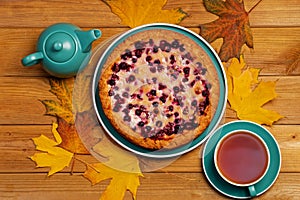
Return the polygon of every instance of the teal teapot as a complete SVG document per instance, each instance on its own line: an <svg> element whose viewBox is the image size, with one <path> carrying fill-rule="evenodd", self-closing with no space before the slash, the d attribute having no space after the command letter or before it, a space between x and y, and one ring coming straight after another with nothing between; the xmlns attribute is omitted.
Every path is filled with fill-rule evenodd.
<svg viewBox="0 0 300 200"><path fill-rule="evenodd" d="M31 54L27 56L22 59L22 64L25 66L31 66L41 62L45 71L52 75L56 77L62 78L66 78L71 77L76 75L78 71L88 63L91 53L91 43L101 37L101 31L97 29L93 29L88 31L83 31L78 27L74 25L67 23L59 23L50 26L41 33L38 40L37 48L37 52Z"/></svg>

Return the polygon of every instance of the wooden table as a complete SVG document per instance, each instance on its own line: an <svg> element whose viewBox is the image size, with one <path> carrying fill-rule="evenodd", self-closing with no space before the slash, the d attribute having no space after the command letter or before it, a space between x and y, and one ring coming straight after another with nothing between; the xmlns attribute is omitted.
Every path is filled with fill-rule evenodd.
<svg viewBox="0 0 300 200"><path fill-rule="evenodd" d="M81 176L85 169L84 165L77 163L71 176L69 167L51 177L47 177L47 168L36 168L34 163L28 157L34 154L36 150L31 138L37 137L41 134L51 137L51 122L56 121L54 117L44 115L45 109L39 100L56 98L49 91L49 75L42 70L41 65L31 68L24 68L20 62L21 58L35 51L37 39L42 30L52 24L59 22L69 22L77 25L85 29L98 28L102 30L103 36L94 45L98 44L115 34L129 29L122 25L119 18L111 12L108 6L99 0L69 0L65 1L53 0L0 0L0 39L1 43L0 54L1 65L0 70L0 103L1 107L0 128L0 199L45 199L49 200L70 199L99 199L101 193L107 185L107 181L92 187L88 181ZM277 122L272 127L268 127L279 143L282 155L282 164L279 176L274 185L258 199L300 199L300 68L300 0L264 0L250 13L250 21L254 37L254 51L244 47L242 51L248 66L261 68L260 79L277 81L276 86L277 98L269 103L264 107L277 111L285 117ZM138 199L168 199L172 200L193 199L222 199L226 198L211 187L207 181L203 172L199 157L202 146L183 156L170 165L159 171L144 173L137 195ZM199 25L214 20L216 16L206 12L201 1L195 0L180 1L176 0L169 0L165 8L168 9L180 7L190 16L183 20L181 25L199 33ZM227 107L225 117L225 122L237 119L235 113ZM258 0L245 0L245 6L248 11ZM219 40L212 44L215 49L220 48L221 41ZM86 154L83 158L92 162L96 160L92 157ZM131 199L131 194L127 192L124 199Z"/></svg>

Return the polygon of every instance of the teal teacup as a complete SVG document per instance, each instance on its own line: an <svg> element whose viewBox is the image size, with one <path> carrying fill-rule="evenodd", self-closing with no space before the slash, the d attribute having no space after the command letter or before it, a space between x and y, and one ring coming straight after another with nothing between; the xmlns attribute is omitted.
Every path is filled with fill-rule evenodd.
<svg viewBox="0 0 300 200"><path fill-rule="evenodd" d="M270 153L268 147L262 138L253 132L246 130L241 129L239 130L235 130L223 136L218 142L215 149L214 154L214 164L220 176L227 182L235 186L242 187L247 187L249 191L250 196L253 197L258 196L255 188L255 184L259 182L266 174L269 168L270 164Z"/></svg>

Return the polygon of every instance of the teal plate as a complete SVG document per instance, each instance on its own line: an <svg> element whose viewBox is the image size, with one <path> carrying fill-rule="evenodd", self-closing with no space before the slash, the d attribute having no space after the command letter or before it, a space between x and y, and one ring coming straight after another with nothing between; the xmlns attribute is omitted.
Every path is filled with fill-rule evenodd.
<svg viewBox="0 0 300 200"><path fill-rule="evenodd" d="M263 179L254 185L258 195L260 195L270 188L276 180L280 170L281 164L281 156L279 147L275 139L268 130L261 126L255 123L247 121L240 120L225 124L217 129L213 134L207 141L204 147L203 152L202 163L204 172L208 180L213 187L217 190L223 194L232 198L244 199L251 198L247 187L240 187L232 185L226 182L218 173L214 165L214 152L216 145L220 138L224 136L232 131L239 129L248 130L253 132L260 136L265 142L269 149L270 153L270 166L266 174Z"/></svg>
<svg viewBox="0 0 300 200"><path fill-rule="evenodd" d="M119 145L128 150L139 155L147 157L156 158L168 158L178 156L188 152L194 149L204 142L215 129L220 122L223 116L226 105L227 99L227 86L226 82L225 73L221 62L217 55L211 46L202 38L200 36L189 30L180 26L168 24L160 23L155 23L142 26L132 29L122 34L113 41L110 45L104 52L99 61L96 67L93 79L93 83L92 94L94 106L98 119L103 127L111 138L116 141ZM206 130L198 137L190 143L181 147L169 150L150 150L136 145L130 142L120 135L114 128L106 117L102 108L100 100L98 94L99 89L98 86L98 81L100 77L102 67L106 61L108 57L115 48L127 38L139 32L147 30L151 30L155 29L162 29L174 31L183 35L191 38L207 53L214 64L215 68L217 72L220 84L220 92L219 100L216 112L210 124Z"/></svg>

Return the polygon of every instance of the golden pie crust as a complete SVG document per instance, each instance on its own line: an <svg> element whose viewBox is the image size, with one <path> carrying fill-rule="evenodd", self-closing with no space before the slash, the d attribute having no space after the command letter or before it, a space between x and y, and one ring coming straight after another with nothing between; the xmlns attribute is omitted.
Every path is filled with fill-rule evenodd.
<svg viewBox="0 0 300 200"><path fill-rule="evenodd" d="M190 38L182 34L170 30L160 29L142 31L128 37L115 48L111 53L103 66L99 82L99 94L102 107L107 118L118 133L129 141L136 145L149 149L172 149L189 143L202 134L209 124L215 112L219 98L219 81L216 70L210 58L200 46Z"/></svg>

